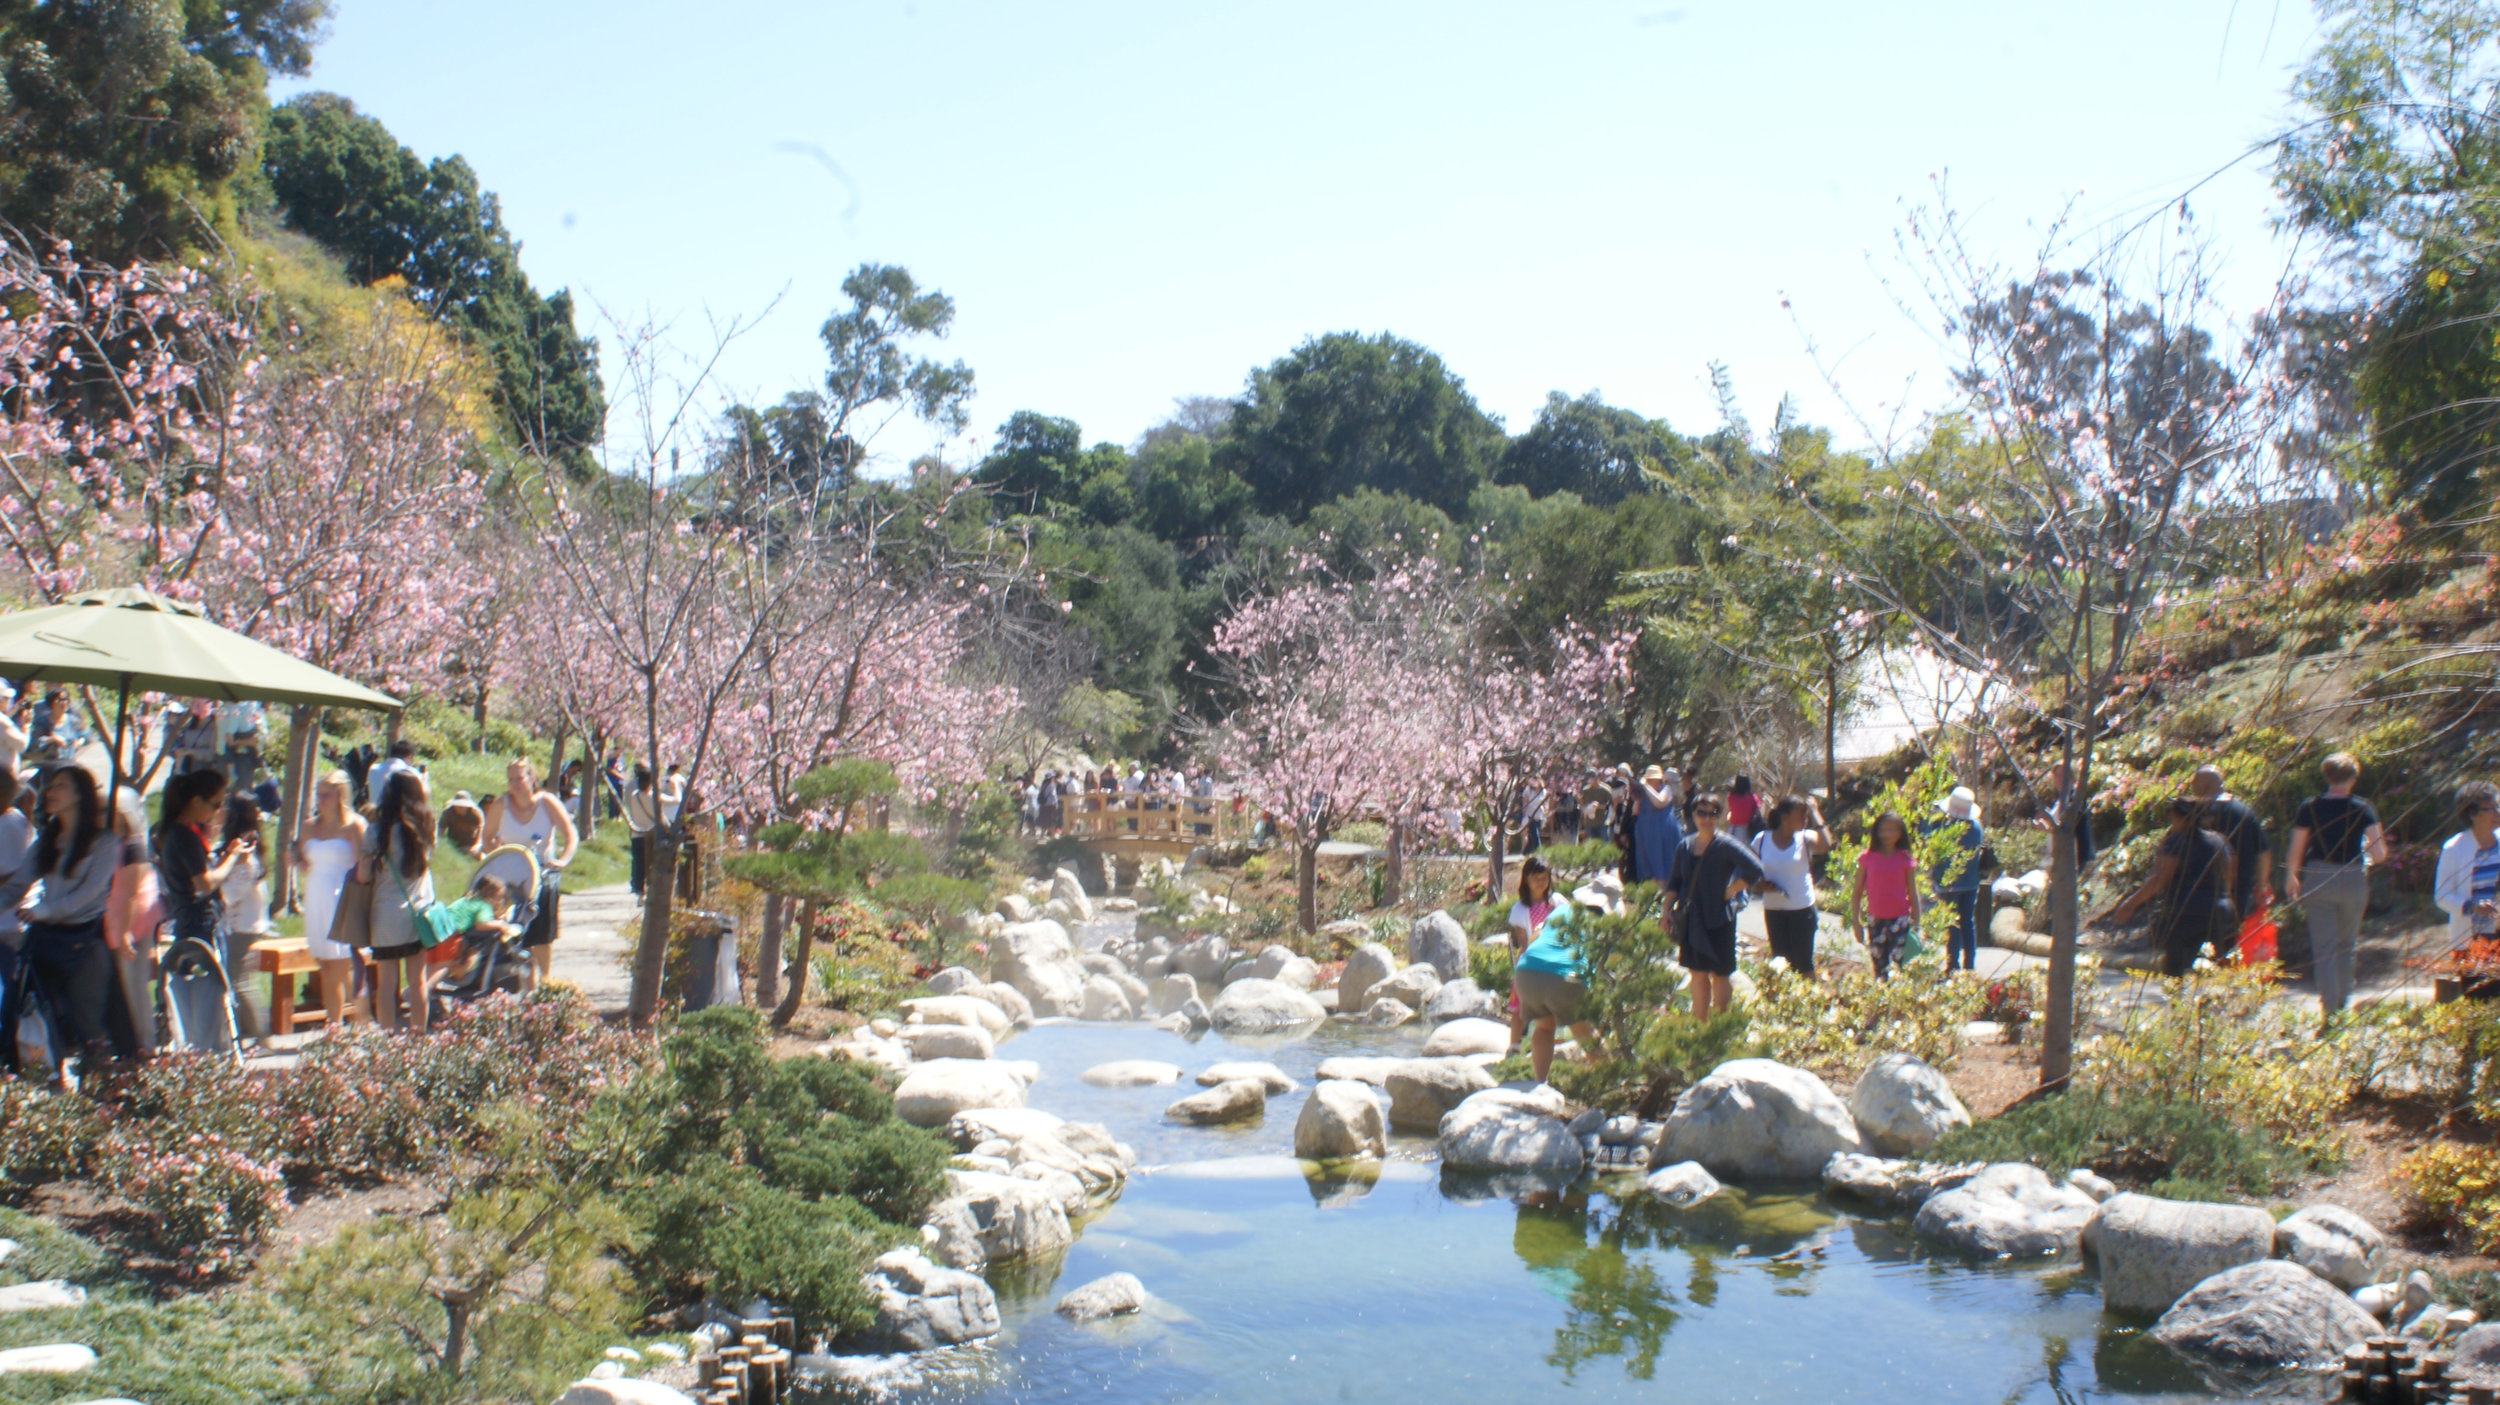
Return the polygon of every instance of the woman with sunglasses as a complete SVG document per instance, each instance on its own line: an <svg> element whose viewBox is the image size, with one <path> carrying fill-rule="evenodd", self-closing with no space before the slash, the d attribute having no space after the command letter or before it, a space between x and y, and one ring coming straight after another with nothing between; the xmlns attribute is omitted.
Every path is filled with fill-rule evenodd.
<svg viewBox="0 0 2500 1405"><path fill-rule="evenodd" d="M1719 796L1705 793L1694 798L1691 809L1695 833L1676 846L1665 884L1665 929L1678 939L1681 963L1691 975L1693 1015L1705 1020L1731 1006L1732 976L1737 966L1736 898L1766 876L1760 863L1745 845L1721 831L1726 807Z"/></svg>

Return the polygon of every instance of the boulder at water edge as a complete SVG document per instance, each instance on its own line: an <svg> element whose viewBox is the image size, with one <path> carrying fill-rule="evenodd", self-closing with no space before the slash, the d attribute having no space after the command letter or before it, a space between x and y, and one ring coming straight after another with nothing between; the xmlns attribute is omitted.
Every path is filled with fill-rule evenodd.
<svg viewBox="0 0 2500 1405"><path fill-rule="evenodd" d="M1070 1244L1074 1240L1063 1197L1037 1179L979 1171L950 1170L945 1173L950 1191L940 1206L958 1206L969 1216L986 1261L996 1263L1049 1253Z"/></svg>
<svg viewBox="0 0 2500 1405"><path fill-rule="evenodd" d="M1093 1022L1120 1022L1130 1020L1134 1013L1126 993L1116 981L1105 975L1095 974L1083 983L1079 1017Z"/></svg>
<svg viewBox="0 0 2500 1405"><path fill-rule="evenodd" d="M696 1405L693 1400L679 1391L658 1382L623 1378L587 1378L575 1382L556 1398L554 1405ZM87 1405L104 1405L101 1401Z"/></svg>
<svg viewBox="0 0 2500 1405"><path fill-rule="evenodd" d="M906 1021L934 1025L952 1024L980 1028L994 1040L1007 1036L1012 1027L1006 1012L988 1000L965 994L916 998L900 1002Z"/></svg>
<svg viewBox="0 0 2500 1405"><path fill-rule="evenodd" d="M1677 1208L1688 1208L1718 1194L1723 1188L1720 1182L1698 1163L1687 1161L1652 1172L1643 1180L1643 1189Z"/></svg>
<svg viewBox="0 0 2500 1405"><path fill-rule="evenodd" d="M1294 1092L1298 1085L1271 1061L1230 1061L1209 1066L1194 1077L1199 1086L1210 1087L1233 1081L1246 1080L1259 1083L1269 1096Z"/></svg>
<svg viewBox="0 0 2500 1405"><path fill-rule="evenodd" d="M1434 1024L1468 1018L1499 1020L1504 1013L1501 999L1488 991L1480 990L1471 979L1463 977L1444 981L1424 1004L1423 1017Z"/></svg>
<svg viewBox="0 0 2500 1405"><path fill-rule="evenodd" d="M2151 1336L2181 1350L2240 1366L2321 1366L2380 1330L2379 1323L2344 1294L2305 1268L2280 1260L2266 1259L2232 1268L2199 1283L2168 1310L2155 1325Z"/></svg>
<svg viewBox="0 0 2500 1405"><path fill-rule="evenodd" d="M1385 1072L1382 1082L1391 1100L1388 1115L1391 1125L1437 1131L1444 1116L1474 1094L1495 1087L1493 1079L1483 1069L1456 1060L1403 1060Z"/></svg>
<svg viewBox="0 0 2500 1405"><path fill-rule="evenodd" d="M1321 1061L1314 1073L1321 1080L1346 1080L1362 1082L1375 1087L1384 1087L1389 1074L1410 1060L1393 1057L1371 1056L1338 1056Z"/></svg>
<svg viewBox="0 0 2500 1405"><path fill-rule="evenodd" d="M1002 982L992 982L966 994L976 995L994 1005L1006 1015L1012 1028L1020 1029L1030 1028L1034 1021L1034 1011L1028 998L1013 986Z"/></svg>
<svg viewBox="0 0 2500 1405"><path fill-rule="evenodd" d="M1661 1166L1696 1160L1719 1176L1804 1179L1816 1177L1834 1154L1861 1150L1860 1136L1845 1104L1814 1074L1765 1059L1743 1059L1721 1065L1678 1098L1651 1164Z"/></svg>
<svg viewBox="0 0 2500 1405"><path fill-rule="evenodd" d="M1436 910L1414 921L1410 929L1407 956L1409 963L1429 964L1444 982L1466 976L1469 971L1469 945L1464 928L1445 910Z"/></svg>
<svg viewBox="0 0 2500 1405"><path fill-rule="evenodd" d="M1231 963L1231 951L1228 943L1221 936L1209 936L1190 943L1174 953L1176 968L1197 980L1211 984L1220 984Z"/></svg>
<svg viewBox="0 0 2500 1405"><path fill-rule="evenodd" d="M1505 1054L1510 1046L1510 1028L1500 1021L1468 1016L1439 1025L1428 1038L1422 1052L1425 1057L1459 1056L1473 1054Z"/></svg>
<svg viewBox="0 0 2500 1405"><path fill-rule="evenodd" d="M1078 921L1091 921L1095 915L1093 904L1075 873L1065 867L1055 870L1051 882L1051 900L1066 904Z"/></svg>
<svg viewBox="0 0 2500 1405"><path fill-rule="evenodd" d="M875 1320L861 1335L861 1344L876 1349L894 1351L924 1351L995 1335L1001 1329L995 1298L987 1282L977 1274L936 1264L916 1249L904 1248L880 1256L862 1281L875 1299Z"/></svg>
<svg viewBox="0 0 2500 1405"><path fill-rule="evenodd" d="M1394 955L1386 945L1376 942L1367 942L1357 947L1347 958L1338 979L1341 1010L1359 1013L1367 1008L1372 998L1373 987L1388 979L1400 968Z"/></svg>
<svg viewBox="0 0 2500 1405"><path fill-rule="evenodd" d="M1349 1080L1323 1080L1315 1085L1297 1117L1294 1133L1294 1155L1311 1160L1377 1159L1386 1155L1386 1122L1379 1100L1370 1086Z"/></svg>
<svg viewBox="0 0 2500 1405"><path fill-rule="evenodd" d="M1173 1120L1193 1125L1215 1125L1256 1119L1263 1116L1267 1094L1260 1082L1245 1079L1224 1083L1172 1103L1166 1110L1166 1116Z"/></svg>
<svg viewBox="0 0 2500 1405"><path fill-rule="evenodd" d="M1176 1065L1152 1060L1122 1060L1095 1065L1079 1075L1081 1081L1093 1086L1118 1088L1170 1084L1178 1081L1184 1071Z"/></svg>
<svg viewBox="0 0 2500 1405"><path fill-rule="evenodd" d="M2177 1201L2137 1194L2120 1194L2101 1204L2084 1231L2081 1243L2096 1261L2104 1307L2114 1311L2159 1315L2193 1288L2225 1270L2270 1257L2277 1229L2271 1215L2253 1207Z"/></svg>
<svg viewBox="0 0 2500 1405"><path fill-rule="evenodd" d="M1215 1028L1229 1033L1281 1030L1326 1019L1326 1012L1306 993L1275 981L1253 978L1226 985L1209 1014Z"/></svg>
<svg viewBox="0 0 2500 1405"><path fill-rule="evenodd" d="M1131 1274L1123 1272L1110 1274L1092 1281L1064 1295L1056 1306L1057 1314L1077 1322L1089 1322L1140 1311L1145 1306L1147 1295L1140 1280Z"/></svg>
<svg viewBox="0 0 2500 1405"><path fill-rule="evenodd" d="M980 1026L968 1024L923 1024L910 1025L898 1030L897 1037L910 1051L915 1060L947 1059L988 1060L995 1056L994 1042L989 1032Z"/></svg>
<svg viewBox="0 0 2500 1405"><path fill-rule="evenodd" d="M1010 924L1028 922L1034 918L1033 904L1025 895L1018 893L1000 895L992 910Z"/></svg>
<svg viewBox="0 0 2500 1405"><path fill-rule="evenodd" d="M1153 988L1153 1006L1157 1014L1171 1014L1198 997L1196 982L1187 974L1174 973L1163 976Z"/></svg>
<svg viewBox="0 0 2500 1405"><path fill-rule="evenodd" d="M1315 964L1282 944L1270 944L1253 957L1231 967L1224 976L1227 984L1250 979L1271 980L1306 992L1316 986L1319 972Z"/></svg>
<svg viewBox="0 0 2500 1405"><path fill-rule="evenodd" d="M1561 1120L1497 1089L1471 1096L1445 1116L1439 1125L1439 1148L1445 1168L1473 1172L1529 1171L1577 1174L1586 1162L1582 1143Z"/></svg>
<svg viewBox="0 0 2500 1405"><path fill-rule="evenodd" d="M1373 1001L1392 999L1420 1013L1442 983L1442 978L1430 964L1416 963L1403 968L1371 987L1368 993Z"/></svg>
<svg viewBox="0 0 2500 1405"><path fill-rule="evenodd" d="M1991 1257L2052 1255L2077 1249L2084 1227L2099 1207L2083 1192L2051 1180L2036 1167L2021 1163L2002 1163L1990 1166L1960 1186L1928 1197L1913 1222L1920 1235L1966 1254Z"/></svg>
<svg viewBox="0 0 2500 1405"><path fill-rule="evenodd" d="M1361 1015L1361 1022L1378 1027L1393 1027L1411 1022L1417 1016L1413 1009L1397 1000L1385 997L1373 999Z"/></svg>
<svg viewBox="0 0 2500 1405"><path fill-rule="evenodd" d="M2353 1212L2329 1203L2304 1208L2275 1226L2275 1254L2311 1270L2330 1283L2349 1291L2374 1283L2384 1250L2385 1238L2374 1225Z"/></svg>
<svg viewBox="0 0 2500 1405"><path fill-rule="evenodd" d="M2469 1327L2453 1342L2449 1382L2471 1386L2500 1384L2500 1323L2486 1323Z"/></svg>
<svg viewBox="0 0 2500 1405"><path fill-rule="evenodd" d="M1911 1054L1895 1052L1883 1055L1865 1071L1852 1091L1848 1105L1867 1149L1894 1158L1921 1153L1946 1131L1970 1125L1971 1116L1942 1074Z"/></svg>
<svg viewBox="0 0 2500 1405"><path fill-rule="evenodd" d="M1937 1193L1965 1184L1986 1168L1980 1164L1941 1165L1846 1153L1832 1156L1821 1176L1827 1190L1856 1197L1878 1207L1893 1210L1916 1210Z"/></svg>
<svg viewBox="0 0 2500 1405"><path fill-rule="evenodd" d="M933 1205L920 1228L922 1250L934 1261L948 1267L979 1273L987 1267L987 1253L981 1239L980 1227L962 1201L949 1199Z"/></svg>
<svg viewBox="0 0 2500 1405"><path fill-rule="evenodd" d="M926 984L932 996L947 996L970 993L975 995L985 983L979 975L968 968L960 966L950 966L930 977Z"/></svg>
<svg viewBox="0 0 2500 1405"><path fill-rule="evenodd" d="M970 1108L1017 1108L1025 1105L1026 1083L1012 1064L994 1060L940 1059L914 1065L894 1094L895 1114L916 1127L942 1127L958 1113Z"/></svg>

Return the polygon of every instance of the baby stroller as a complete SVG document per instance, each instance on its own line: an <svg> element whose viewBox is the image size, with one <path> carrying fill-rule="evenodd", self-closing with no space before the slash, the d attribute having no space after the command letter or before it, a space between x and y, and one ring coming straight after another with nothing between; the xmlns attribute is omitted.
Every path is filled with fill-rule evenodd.
<svg viewBox="0 0 2500 1405"><path fill-rule="evenodd" d="M166 945L157 965L164 1019L166 1048L225 1055L240 1061L243 1056L236 1006L238 994L215 943L195 937L176 937Z"/></svg>
<svg viewBox="0 0 2500 1405"><path fill-rule="evenodd" d="M528 957L521 938L535 914L542 870L534 852L523 845L503 845L485 854L472 880L492 878L512 897L512 910L507 920L514 930L510 935L488 932L466 932L454 935L426 952L426 961L447 967L447 975L434 984L434 994L443 1004L470 1003L502 990L518 993Z"/></svg>

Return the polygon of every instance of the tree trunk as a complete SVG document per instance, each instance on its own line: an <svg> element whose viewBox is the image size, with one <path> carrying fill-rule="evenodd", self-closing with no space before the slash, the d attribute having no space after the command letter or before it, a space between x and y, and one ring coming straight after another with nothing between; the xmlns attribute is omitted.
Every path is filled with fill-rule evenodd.
<svg viewBox="0 0 2500 1405"><path fill-rule="evenodd" d="M2060 797L2058 821L2050 833L2050 880L2047 894L2050 907L2052 941L2046 986L2041 1055L2041 1087L2063 1087L2071 1074L2074 1039L2075 984L2080 924L2079 826L2090 824L2087 796L2089 751L2077 766L2070 767L2072 798Z"/></svg>
<svg viewBox="0 0 2500 1405"><path fill-rule="evenodd" d="M473 721L476 733L473 742L472 753L483 755L489 750L485 730L489 715L489 687L482 682L477 689L473 704Z"/></svg>
<svg viewBox="0 0 2500 1405"><path fill-rule="evenodd" d="M569 728L559 727L556 731L552 743L549 767L542 778L543 789L560 794L560 781L566 746L571 737Z"/></svg>
<svg viewBox="0 0 2500 1405"><path fill-rule="evenodd" d="M758 1009L774 1009L779 1001L785 900L780 894L766 894L755 976L755 1002Z"/></svg>
<svg viewBox="0 0 2500 1405"><path fill-rule="evenodd" d="M604 748L604 736L595 730L585 739L586 745L583 778L577 799L576 826L581 842L588 843L595 833L598 795L604 783L599 754Z"/></svg>
<svg viewBox="0 0 2500 1405"><path fill-rule="evenodd" d="M1827 800L1837 799L1837 773L1836 750L1839 684L1837 660L1827 653L1824 682L1825 715L1824 722L1824 795Z"/></svg>
<svg viewBox="0 0 2500 1405"><path fill-rule="evenodd" d="M1317 862L1318 840L1313 839L1297 844L1297 864L1298 922L1299 930L1307 934L1316 932L1318 927Z"/></svg>
<svg viewBox="0 0 2500 1405"><path fill-rule="evenodd" d="M464 1292L461 1296L448 1296L441 1299L447 1321L446 1339L442 1357L444 1374L457 1376L463 1372L467 1348L472 1307Z"/></svg>
<svg viewBox="0 0 2500 1405"><path fill-rule="evenodd" d="M632 971L628 1015L633 1028L648 1029L657 1014L672 917L682 824L657 825L650 836L642 922Z"/></svg>
<svg viewBox="0 0 2500 1405"><path fill-rule="evenodd" d="M1489 904L1497 902L1504 885L1507 864L1506 845L1507 837L1505 825L1498 812L1494 812L1488 831L1488 847L1489 851L1487 884L1484 901Z"/></svg>
<svg viewBox="0 0 2500 1405"><path fill-rule="evenodd" d="M789 988L774 1011L771 1022L773 1029L785 1029L794 1018L802 1002L808 981L818 906L812 901L801 905L798 921L799 933L795 958L790 964Z"/></svg>
<svg viewBox="0 0 2500 1405"><path fill-rule="evenodd" d="M383 749L386 755L401 738L404 720L404 710L393 710L386 715L385 735Z"/></svg>
<svg viewBox="0 0 2500 1405"><path fill-rule="evenodd" d="M272 910L284 912L293 901L297 877L289 857L304 819L305 797L310 788L306 783L317 762L319 708L299 706L290 709L290 736L280 781L281 800L275 851L278 861L270 864L272 871Z"/></svg>
<svg viewBox="0 0 2500 1405"><path fill-rule="evenodd" d="M1406 826L1402 821L1392 819L1387 828L1386 856L1384 862L1384 881L1383 906L1392 906L1402 901L1405 888Z"/></svg>

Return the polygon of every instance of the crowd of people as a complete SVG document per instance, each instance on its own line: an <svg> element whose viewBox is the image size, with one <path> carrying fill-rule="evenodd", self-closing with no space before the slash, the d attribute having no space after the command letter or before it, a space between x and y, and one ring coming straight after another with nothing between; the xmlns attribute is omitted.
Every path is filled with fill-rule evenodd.
<svg viewBox="0 0 2500 1405"><path fill-rule="evenodd" d="M1204 768L1155 767L1114 761L1098 768L1034 769L1004 775L1001 782L1017 800L1021 828L1028 837L1051 837L1067 832L1070 816L1083 812L1087 806L1109 796L1135 796L1150 804L1190 798L1209 802L1218 794L1214 777Z"/></svg>

